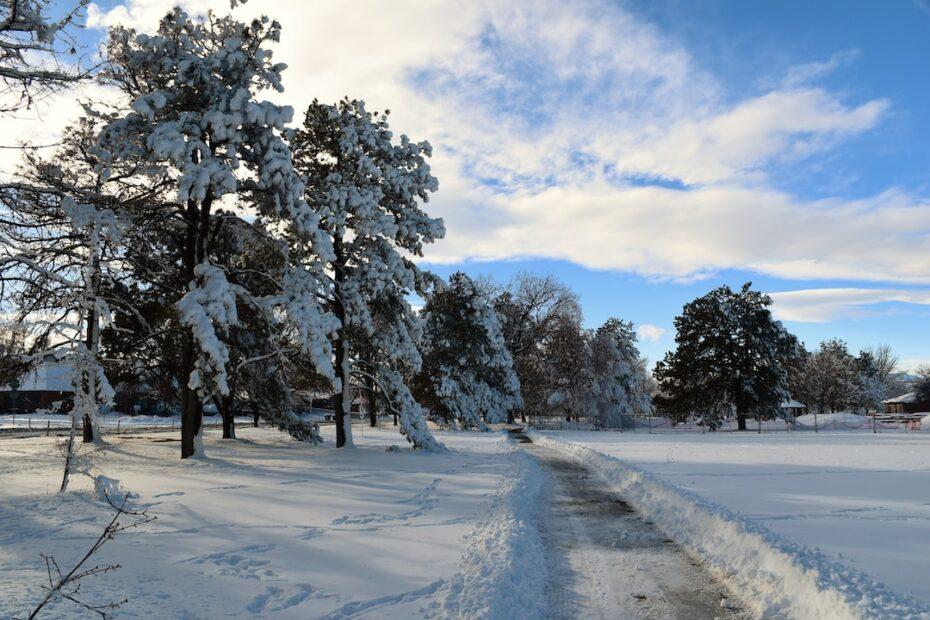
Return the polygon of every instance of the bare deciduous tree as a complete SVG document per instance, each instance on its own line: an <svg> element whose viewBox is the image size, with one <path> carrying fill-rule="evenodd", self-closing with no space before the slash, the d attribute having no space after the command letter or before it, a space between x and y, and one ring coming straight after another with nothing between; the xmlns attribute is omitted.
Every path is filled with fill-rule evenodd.
<svg viewBox="0 0 930 620"><path fill-rule="evenodd" d="M83 27L82 19L89 0L78 0L70 4L64 2L65 9L56 15L50 14L50 0L0 0L0 82L4 87L0 95L0 112L8 112L30 106L36 98L87 77L90 73L76 64L62 63L63 56L76 54L78 46L73 34L73 29Z"/></svg>
<svg viewBox="0 0 930 620"><path fill-rule="evenodd" d="M155 520L155 516L148 515L146 511L135 511L127 509L127 497L123 497L118 505L105 493L105 499L116 512L113 517L93 544L75 565L64 574L54 556L42 555L47 570L48 586L43 586L47 593L28 615L29 620L39 617L40 613L57 599L63 599L71 602L78 606L103 618L109 618L111 612L126 603L128 599L100 604L92 604L83 600L80 595L82 580L118 570L121 566L117 564L96 565L89 568L84 568L106 543L114 539L116 535L129 529L135 528ZM120 520L124 516L136 517L133 521L127 523Z"/></svg>

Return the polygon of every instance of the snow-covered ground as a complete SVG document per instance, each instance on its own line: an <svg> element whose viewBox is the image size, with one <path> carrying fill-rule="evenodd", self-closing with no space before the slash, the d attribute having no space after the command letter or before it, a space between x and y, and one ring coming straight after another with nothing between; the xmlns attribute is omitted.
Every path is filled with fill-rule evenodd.
<svg viewBox="0 0 930 620"><path fill-rule="evenodd" d="M70 425L70 416L56 413L31 413L29 414L6 414L0 415L0 429L23 429L44 430L49 427L53 429L66 428ZM178 417L142 415L128 416L113 413L109 413L99 416L99 423L109 432L136 427L178 428L180 423ZM222 421L219 415L204 415L204 421L206 425L220 425ZM237 416L237 426L252 425L252 416Z"/></svg>
<svg viewBox="0 0 930 620"><path fill-rule="evenodd" d="M797 610L810 602L817 590L831 590L817 605L838 617L842 608L874 615L930 617L930 434L812 433L759 434L748 433L674 434L551 432L543 436L594 450L567 449L577 458L583 459L624 490L628 498L680 542L691 548L745 585L756 579L782 580L782 588L760 587L759 599L768 609ZM811 575L806 569L817 570L812 582L802 585Z"/></svg>
<svg viewBox="0 0 930 620"><path fill-rule="evenodd" d="M530 603L541 582L541 567L525 571L520 565L539 557L537 533L520 518L534 502L541 481L535 463L496 433L439 433L450 452L433 454L412 451L394 430L357 432L357 449L341 450L298 443L272 429L241 427L238 441L222 441L214 429L206 432L206 459L180 462L178 442L172 433L132 433L109 438L113 445L97 459L102 472L121 481L158 520L122 534L106 545L94 563L120 562L121 570L87 580L81 597L96 603L129 598L118 617L206 618L211 617L280 617L284 618L405 617L487 609L499 611ZM90 482L76 478L70 493L57 495L61 462L53 437L5 438L0 447L0 617L24 614L40 596L46 570L40 554L53 554L62 566L69 566L89 546L112 515L112 510L89 492ZM47 617L84 617L72 604L58 604ZM400 451L385 450L394 443Z"/></svg>

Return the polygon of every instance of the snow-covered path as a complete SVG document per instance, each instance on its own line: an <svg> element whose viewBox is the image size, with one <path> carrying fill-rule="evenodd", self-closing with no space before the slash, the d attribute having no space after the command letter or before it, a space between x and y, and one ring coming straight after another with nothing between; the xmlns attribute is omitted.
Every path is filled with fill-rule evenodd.
<svg viewBox="0 0 930 620"><path fill-rule="evenodd" d="M644 520L593 473L577 462L551 449L534 444L525 444L526 449L538 459L547 475L546 508L541 511L540 529L548 557L549 579L547 586L549 618L734 618L742 615L731 602L725 588L698 563L667 538L652 524Z"/></svg>

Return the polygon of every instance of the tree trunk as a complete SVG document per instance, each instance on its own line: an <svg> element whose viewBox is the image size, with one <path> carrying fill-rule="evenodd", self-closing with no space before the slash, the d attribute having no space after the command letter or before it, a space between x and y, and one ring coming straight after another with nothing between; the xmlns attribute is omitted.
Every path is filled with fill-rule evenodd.
<svg viewBox="0 0 930 620"><path fill-rule="evenodd" d="M188 382L193 368L194 348L192 334L184 334L184 349L182 354L181 373L182 390L181 435L181 459L195 455L194 440L196 433L196 409L195 405L196 393L189 387Z"/></svg>
<svg viewBox="0 0 930 620"><path fill-rule="evenodd" d="M370 427L375 428L378 426L378 418L377 395L373 377L366 375L365 379L367 400L368 402ZM369 365L369 370L373 372L373 367Z"/></svg>
<svg viewBox="0 0 930 620"><path fill-rule="evenodd" d="M345 280L345 263L342 238L337 236L334 240L334 252L335 256L334 267L335 296L334 303L335 314L340 326L334 342L335 364L336 371L341 380L341 389L334 397L336 432L336 447L352 446L351 427L351 404L347 333L346 324L346 312L341 298L342 286Z"/></svg>
<svg viewBox="0 0 930 620"><path fill-rule="evenodd" d="M393 426L398 426L398 414L395 412L393 415Z"/></svg>
<svg viewBox="0 0 930 620"><path fill-rule="evenodd" d="M181 459L195 455L195 441L202 425L202 405L196 392L189 387L190 376L194 369L195 345L192 333L187 332L184 337L184 345L181 368L182 398L181 433ZM198 205L197 200L188 200L185 218L187 225L183 261L185 277L189 285L195 281L195 267L206 259L207 245L207 237L209 233L210 210L212 202L212 194L209 190L203 203Z"/></svg>
<svg viewBox="0 0 930 620"><path fill-rule="evenodd" d="M83 443L93 442L94 438L94 433L93 428L92 421L89 415L85 414L83 419L82 432L82 439Z"/></svg>
<svg viewBox="0 0 930 620"><path fill-rule="evenodd" d="M222 420L222 426L223 430L222 439L236 439L235 427L234 418L230 415L223 415Z"/></svg>
<svg viewBox="0 0 930 620"><path fill-rule="evenodd" d="M254 413L253 416L253 427L257 428L258 426L259 428L259 422L260 416L258 413Z"/></svg>
<svg viewBox="0 0 930 620"><path fill-rule="evenodd" d="M222 420L222 426L223 430L222 439L236 439L235 424L234 399L231 394L220 399L219 409Z"/></svg>
<svg viewBox="0 0 930 620"><path fill-rule="evenodd" d="M94 296L90 306L87 310L85 344L87 351L91 353L96 361L97 345L97 326L98 322L96 302L96 295L100 285L99 270L100 266L98 257L94 257L93 262L94 267L90 285L91 290ZM85 414L83 420L82 439L83 443L94 442L94 434L93 421L90 415ZM87 388L92 394L94 405L97 406L98 390L96 389L98 377L85 376L82 380L86 381Z"/></svg>
<svg viewBox="0 0 930 620"><path fill-rule="evenodd" d="M747 430L746 417L744 414L737 413L737 417L738 425L738 430L742 431Z"/></svg>

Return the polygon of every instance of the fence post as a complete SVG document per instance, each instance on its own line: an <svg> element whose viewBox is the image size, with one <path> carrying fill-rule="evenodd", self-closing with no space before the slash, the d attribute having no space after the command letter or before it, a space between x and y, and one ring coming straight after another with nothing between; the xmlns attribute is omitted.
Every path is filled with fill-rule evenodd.
<svg viewBox="0 0 930 620"><path fill-rule="evenodd" d="M120 423L121 421L119 417L117 420L117 425L116 434L118 435L120 432Z"/></svg>
<svg viewBox="0 0 930 620"><path fill-rule="evenodd" d="M50 419L47 423L46 435L47 437L50 436Z"/></svg>

